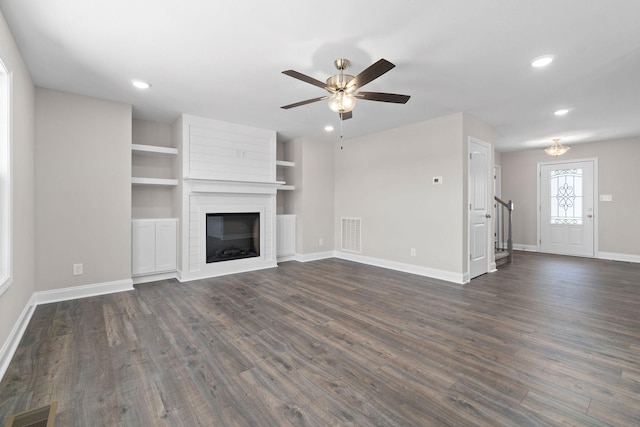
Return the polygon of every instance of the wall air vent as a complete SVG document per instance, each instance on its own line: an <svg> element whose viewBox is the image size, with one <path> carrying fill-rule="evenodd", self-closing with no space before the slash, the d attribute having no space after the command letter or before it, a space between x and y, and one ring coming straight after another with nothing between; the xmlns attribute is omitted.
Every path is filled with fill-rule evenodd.
<svg viewBox="0 0 640 427"><path fill-rule="evenodd" d="M361 218L342 218L341 225L341 250L350 252L361 253Z"/></svg>

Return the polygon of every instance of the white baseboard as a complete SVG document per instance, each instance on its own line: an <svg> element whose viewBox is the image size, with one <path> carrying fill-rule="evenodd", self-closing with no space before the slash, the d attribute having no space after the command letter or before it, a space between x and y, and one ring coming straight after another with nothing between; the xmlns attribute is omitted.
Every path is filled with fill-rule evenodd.
<svg viewBox="0 0 640 427"><path fill-rule="evenodd" d="M307 254L296 254L294 258L297 262L308 262L336 257L336 251L326 251L324 252L319 252Z"/></svg>
<svg viewBox="0 0 640 427"><path fill-rule="evenodd" d="M125 279L123 280L115 281L72 287L58 289L47 291L34 292L34 295L37 305L76 299L113 293L133 290L133 283L132 279Z"/></svg>
<svg viewBox="0 0 640 427"><path fill-rule="evenodd" d="M277 261L278 263L291 261L296 260L296 256L294 255L288 255L286 256L281 256L277 257Z"/></svg>
<svg viewBox="0 0 640 427"><path fill-rule="evenodd" d="M132 278L133 284L138 284L171 279L178 278L178 275L176 271L171 272L152 274L141 276L136 276Z"/></svg>
<svg viewBox="0 0 640 427"><path fill-rule="evenodd" d="M602 252L598 252L598 258L601 259L619 261L635 263L640 263L640 255L624 254L620 253Z"/></svg>
<svg viewBox="0 0 640 427"><path fill-rule="evenodd" d="M538 247L535 245L529 245L513 243L513 249L516 250L532 252L538 252Z"/></svg>
<svg viewBox="0 0 640 427"><path fill-rule="evenodd" d="M335 256L337 258L343 259L360 263L404 272L455 283L462 284L469 282L467 275L443 270L403 263L364 256L340 251L336 251Z"/></svg>
<svg viewBox="0 0 640 427"><path fill-rule="evenodd" d="M0 381L3 379L5 374L22 338L33 314L37 305L34 295L32 295L18 318L11 332L0 350Z"/></svg>
<svg viewBox="0 0 640 427"><path fill-rule="evenodd" d="M25 332L31 318L37 306L43 304L113 293L125 291L133 290L133 284L131 279L125 279L123 280L65 288L47 291L34 292L28 301L16 322L11 332L0 350L0 381L1 381Z"/></svg>

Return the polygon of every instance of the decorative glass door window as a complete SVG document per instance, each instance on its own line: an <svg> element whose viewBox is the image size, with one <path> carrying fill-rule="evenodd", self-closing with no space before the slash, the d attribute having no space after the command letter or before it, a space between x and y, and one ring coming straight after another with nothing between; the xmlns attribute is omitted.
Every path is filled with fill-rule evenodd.
<svg viewBox="0 0 640 427"><path fill-rule="evenodd" d="M552 170L550 176L550 224L583 225L583 171L580 167L576 169L562 169Z"/></svg>

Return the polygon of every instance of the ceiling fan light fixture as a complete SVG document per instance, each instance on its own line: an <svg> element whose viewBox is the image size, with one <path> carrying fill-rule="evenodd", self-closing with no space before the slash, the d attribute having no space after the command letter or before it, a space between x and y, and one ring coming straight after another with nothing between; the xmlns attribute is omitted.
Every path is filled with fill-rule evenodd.
<svg viewBox="0 0 640 427"><path fill-rule="evenodd" d="M559 156L564 154L571 149L567 146L563 146L560 142L560 138L554 138L552 146L545 148L545 152L549 155L558 157Z"/></svg>
<svg viewBox="0 0 640 427"><path fill-rule="evenodd" d="M335 93L328 98L328 103L329 107L333 112L340 113L344 113L352 111L355 105L356 100L354 96L348 93L341 91Z"/></svg>

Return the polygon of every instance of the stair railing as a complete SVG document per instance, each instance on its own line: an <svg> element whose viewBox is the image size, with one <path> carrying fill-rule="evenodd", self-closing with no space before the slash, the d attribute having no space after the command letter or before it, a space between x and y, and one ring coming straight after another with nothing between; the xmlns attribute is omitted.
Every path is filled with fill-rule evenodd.
<svg viewBox="0 0 640 427"><path fill-rule="evenodd" d="M512 214L514 207L512 200L505 202L498 197L494 196L496 202L501 205L500 211L498 212L496 224L496 243L495 241L496 250L504 251L504 215L505 209L508 213L507 228L508 226L507 235L507 245L508 261L512 264L513 258L512 222Z"/></svg>

